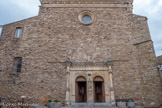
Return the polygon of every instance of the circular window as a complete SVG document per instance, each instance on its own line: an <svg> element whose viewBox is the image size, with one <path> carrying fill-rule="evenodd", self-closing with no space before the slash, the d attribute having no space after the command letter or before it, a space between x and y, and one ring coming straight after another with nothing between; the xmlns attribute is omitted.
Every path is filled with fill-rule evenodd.
<svg viewBox="0 0 162 108"><path fill-rule="evenodd" d="M80 13L79 17L78 17L80 22L85 25L90 25L94 20L94 16L91 12L87 11L83 11L85 12Z"/></svg>
<svg viewBox="0 0 162 108"><path fill-rule="evenodd" d="M92 18L90 16L86 15L82 17L82 21L84 24L88 24L92 23Z"/></svg>

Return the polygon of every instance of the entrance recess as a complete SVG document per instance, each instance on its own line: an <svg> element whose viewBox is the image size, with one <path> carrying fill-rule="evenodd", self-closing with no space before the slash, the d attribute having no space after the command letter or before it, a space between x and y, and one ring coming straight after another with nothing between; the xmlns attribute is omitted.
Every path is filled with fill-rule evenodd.
<svg viewBox="0 0 162 108"><path fill-rule="evenodd" d="M105 102L105 94L104 85L104 81L102 77L98 76L94 78L94 102L98 103L99 102Z"/></svg>
<svg viewBox="0 0 162 108"><path fill-rule="evenodd" d="M81 103L87 102L87 87L86 78L82 76L81 76L77 78L76 81L76 102Z"/></svg>

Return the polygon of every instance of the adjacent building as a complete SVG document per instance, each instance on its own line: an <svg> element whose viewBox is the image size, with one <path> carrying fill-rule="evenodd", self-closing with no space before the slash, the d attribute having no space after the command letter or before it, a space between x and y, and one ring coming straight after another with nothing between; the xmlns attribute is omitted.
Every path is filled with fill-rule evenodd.
<svg viewBox="0 0 162 108"><path fill-rule="evenodd" d="M157 59L157 66L158 64L157 68L158 66L158 70L160 73L161 78L162 76L162 56L158 56Z"/></svg>

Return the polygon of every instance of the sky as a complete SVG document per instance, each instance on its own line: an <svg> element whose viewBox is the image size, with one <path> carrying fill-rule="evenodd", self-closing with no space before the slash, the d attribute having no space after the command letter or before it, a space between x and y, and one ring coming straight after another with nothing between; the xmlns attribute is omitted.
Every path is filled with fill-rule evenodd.
<svg viewBox="0 0 162 108"><path fill-rule="evenodd" d="M151 34L151 37L153 41L156 54L156 56L162 55L162 0L134 0L133 7L133 13L136 14L140 15L145 16L148 18L148 22ZM2 25L17 21L38 15L39 8L40 4L39 0L1 0L0 5L0 25Z"/></svg>

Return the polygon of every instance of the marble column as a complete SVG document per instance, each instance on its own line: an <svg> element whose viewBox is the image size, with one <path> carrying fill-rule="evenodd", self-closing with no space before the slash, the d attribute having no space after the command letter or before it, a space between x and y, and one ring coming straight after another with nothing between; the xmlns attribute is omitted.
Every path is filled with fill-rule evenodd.
<svg viewBox="0 0 162 108"><path fill-rule="evenodd" d="M112 66L109 66L109 70L110 78L110 103L113 105L115 105L115 98L113 85L113 81L112 70Z"/></svg>
<svg viewBox="0 0 162 108"><path fill-rule="evenodd" d="M67 66L66 77L66 94L65 101L65 105L68 106L70 105L70 86L69 83L70 85L69 79L70 81L70 75L69 66Z"/></svg>

